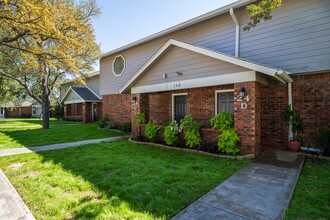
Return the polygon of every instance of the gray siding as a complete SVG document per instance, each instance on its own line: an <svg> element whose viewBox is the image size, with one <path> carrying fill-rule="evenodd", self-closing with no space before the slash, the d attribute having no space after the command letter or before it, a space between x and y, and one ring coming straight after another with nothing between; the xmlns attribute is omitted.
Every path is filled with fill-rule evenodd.
<svg viewBox="0 0 330 220"><path fill-rule="evenodd" d="M271 21L263 22L254 29L252 29L248 32L241 32L240 57L269 66L285 70L294 73L298 73L322 71L330 69L330 0L286 0L278 10L274 11L273 18ZM249 20L244 16L245 12L241 9L239 12L239 16L242 23L245 23Z"/></svg>
<svg viewBox="0 0 330 220"><path fill-rule="evenodd" d="M211 19L192 26L146 43L129 49L121 53L124 57L126 61L126 67L124 73L120 76L115 76L112 71L112 63L115 56L120 54L116 54L104 58L100 60L100 95L110 94L114 94L141 68L144 63L146 63L157 50L170 39L174 39L215 50L220 50L227 54L234 55L235 31L234 25L229 14L221 16L221 23L218 18Z"/></svg>
<svg viewBox="0 0 330 220"><path fill-rule="evenodd" d="M256 27L248 32L241 31L240 38L240 57L257 63L275 68L282 69L294 73L298 73L324 71L330 70L330 0L284 0L281 7L274 12L272 21L263 22ZM168 39L174 39L231 55L234 55L235 43L235 26L228 12L226 13L175 32L140 45L126 50L121 53L126 59L126 68L122 76L116 77L112 72L112 63L113 59L117 54L100 59L100 95L112 94L117 92ZM248 22L248 18L246 14L245 7L238 9L234 9L239 21L242 26ZM195 63L182 57L172 56L177 61L173 61L172 66L189 65ZM214 67L210 66L209 69L213 68L217 69L222 67Z"/></svg>
<svg viewBox="0 0 330 220"><path fill-rule="evenodd" d="M176 47L172 47L166 54L160 57L159 62L157 62L148 70L141 76L141 78L132 86L135 87L163 83L167 82L171 82L183 80L194 79L202 77L207 77L227 74L248 71L248 69L244 68L228 63L203 55L198 54L181 48ZM163 73L167 73L167 79L163 79ZM184 74L178 77L177 72L181 72Z"/></svg>
<svg viewBox="0 0 330 220"><path fill-rule="evenodd" d="M78 100L83 102L83 100L75 93L71 90L65 99L64 102L67 101L78 101Z"/></svg>

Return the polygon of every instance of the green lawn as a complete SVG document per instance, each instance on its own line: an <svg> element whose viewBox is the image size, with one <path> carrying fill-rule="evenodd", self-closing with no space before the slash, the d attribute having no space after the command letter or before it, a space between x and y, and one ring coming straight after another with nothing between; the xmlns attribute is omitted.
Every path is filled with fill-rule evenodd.
<svg viewBox="0 0 330 220"><path fill-rule="evenodd" d="M127 141L116 141L74 148L5 157L0 159L0 167L7 176L37 219L167 219L176 214L191 203L229 177L251 161L236 161L217 158L138 145Z"/></svg>
<svg viewBox="0 0 330 220"><path fill-rule="evenodd" d="M39 146L44 145L77 141L102 138L123 135L123 133L114 131L102 130L97 129L97 124L83 124L75 122L64 121L50 120L50 129L44 130L41 125L43 121L36 119L0 119L0 150L5 149Z"/></svg>
<svg viewBox="0 0 330 220"><path fill-rule="evenodd" d="M318 160L306 159L298 181L296 186L292 200L288 209L286 215L285 219L330 219L330 161L322 160Z"/></svg>

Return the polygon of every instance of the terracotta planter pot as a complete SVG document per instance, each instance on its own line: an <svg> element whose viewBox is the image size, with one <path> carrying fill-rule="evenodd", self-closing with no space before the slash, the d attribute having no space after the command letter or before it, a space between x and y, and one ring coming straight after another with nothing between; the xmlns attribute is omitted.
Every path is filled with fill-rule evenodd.
<svg viewBox="0 0 330 220"><path fill-rule="evenodd" d="M301 143L296 141L289 141L288 146L288 150L292 152L298 152L300 149Z"/></svg>

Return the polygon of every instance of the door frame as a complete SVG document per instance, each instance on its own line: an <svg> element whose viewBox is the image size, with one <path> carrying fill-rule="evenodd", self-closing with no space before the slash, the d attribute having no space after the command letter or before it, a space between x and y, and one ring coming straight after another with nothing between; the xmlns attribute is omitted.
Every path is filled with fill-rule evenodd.
<svg viewBox="0 0 330 220"><path fill-rule="evenodd" d="M174 121L174 108L175 110L174 105L174 97L177 96L181 96L186 95L187 97L187 102L188 100L188 93L175 93L173 94L172 95L172 121ZM188 106L187 107L188 109Z"/></svg>
<svg viewBox="0 0 330 220"><path fill-rule="evenodd" d="M97 103L91 103L92 107L91 105L92 117L92 122L93 122L97 121L95 119L95 114L94 114Z"/></svg>
<svg viewBox="0 0 330 220"><path fill-rule="evenodd" d="M235 92L234 91L234 89L228 89L224 90L216 90L215 93L215 97L214 95L215 99L215 115L219 114L217 112L218 98L218 93ZM235 100L235 97L234 98Z"/></svg>

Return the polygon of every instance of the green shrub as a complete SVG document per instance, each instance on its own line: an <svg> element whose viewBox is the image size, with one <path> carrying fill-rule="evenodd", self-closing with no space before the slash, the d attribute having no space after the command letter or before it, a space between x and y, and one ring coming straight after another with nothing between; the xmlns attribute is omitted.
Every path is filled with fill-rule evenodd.
<svg viewBox="0 0 330 220"><path fill-rule="evenodd" d="M212 129L219 129L223 132L218 136L218 143L219 151L223 153L228 154L234 155L239 152L239 149L237 148L237 144L240 139L237 134L233 128L233 120L231 116L226 112L224 111L220 111L222 112L210 119Z"/></svg>
<svg viewBox="0 0 330 220"><path fill-rule="evenodd" d="M210 120L211 125L212 129L226 130L232 128L233 126L233 120L231 116L226 112L222 110L219 114L215 116L211 119Z"/></svg>
<svg viewBox="0 0 330 220"><path fill-rule="evenodd" d="M109 119L107 115L106 115L102 117L98 120L98 127L101 128L107 129L111 129L115 128L115 124L114 119L110 118Z"/></svg>
<svg viewBox="0 0 330 220"><path fill-rule="evenodd" d="M198 123L194 122L191 115L186 115L180 122L180 126L184 134L184 135L186 142L186 146L190 148L195 148L200 145L201 141L202 143L201 137L199 132L200 126Z"/></svg>
<svg viewBox="0 0 330 220"><path fill-rule="evenodd" d="M224 130L218 137L218 141L219 151L226 154L234 155L238 153L239 151L239 150L236 146L238 142L240 139L237 134L232 127L231 129Z"/></svg>
<svg viewBox="0 0 330 220"><path fill-rule="evenodd" d="M123 131L123 132L127 133L131 132L132 127L131 122L127 122L125 123L121 126L119 130Z"/></svg>
<svg viewBox="0 0 330 220"><path fill-rule="evenodd" d="M64 106L60 103L58 102L55 106L52 113L53 113L53 117L54 117L58 120L63 119L64 115Z"/></svg>
<svg viewBox="0 0 330 220"><path fill-rule="evenodd" d="M138 125L139 125L139 136L141 139L142 135L141 130L141 126L142 124L146 124L146 117L144 113L140 113L136 115L134 119L134 123Z"/></svg>
<svg viewBox="0 0 330 220"><path fill-rule="evenodd" d="M158 129L155 122L153 121L149 121L146 126L145 131L145 137L149 140L153 142L157 137L158 133Z"/></svg>
<svg viewBox="0 0 330 220"><path fill-rule="evenodd" d="M164 134L165 141L167 145L173 146L177 146L179 143L179 136L178 138L179 129L178 125L175 120L165 127Z"/></svg>

